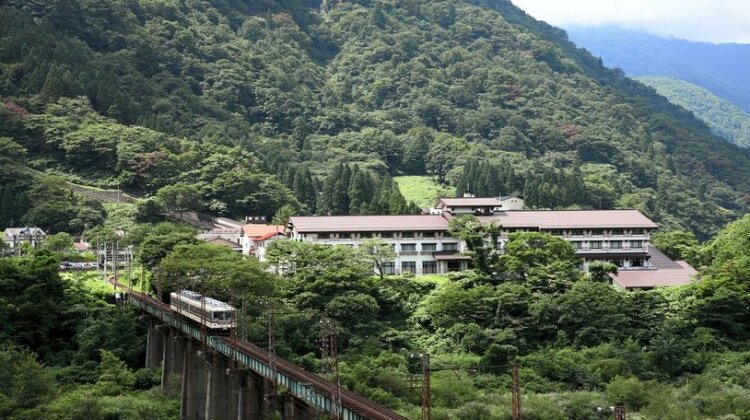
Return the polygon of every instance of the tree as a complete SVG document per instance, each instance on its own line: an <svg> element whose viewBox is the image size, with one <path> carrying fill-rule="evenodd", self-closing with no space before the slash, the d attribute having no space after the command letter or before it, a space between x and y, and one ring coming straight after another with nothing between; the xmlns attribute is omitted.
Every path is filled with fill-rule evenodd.
<svg viewBox="0 0 750 420"><path fill-rule="evenodd" d="M163 258L178 244L192 244L197 243L196 234L195 230L185 226L167 222L162 222L147 231L140 244L138 256L141 262L144 266L152 269L156 267Z"/></svg>
<svg viewBox="0 0 750 420"><path fill-rule="evenodd" d="M546 233L536 232L516 232L510 234L504 247L500 262L504 275L509 279L524 282L529 285L535 290L547 292L567 290L571 284L579 279L581 274L577 267L579 262L570 243L563 239Z"/></svg>
<svg viewBox="0 0 750 420"><path fill-rule="evenodd" d="M156 194L157 198L164 208L171 212L175 212L181 217L186 212L198 210L202 207L201 202L201 195L199 190L195 185L189 184L176 184L163 187L158 190Z"/></svg>
<svg viewBox="0 0 750 420"><path fill-rule="evenodd" d="M396 254L393 246L377 238L373 238L362 242L357 249L360 256L367 261L371 262L375 269L376 273L380 275L381 281L385 275L385 264L394 261Z"/></svg>
<svg viewBox="0 0 750 420"><path fill-rule="evenodd" d="M659 231L652 234L650 240L653 245L669 257L676 260L694 260L698 251L699 243L693 232L681 231L676 231Z"/></svg>
<svg viewBox="0 0 750 420"><path fill-rule="evenodd" d="M601 261L592 261L588 263L587 271L590 279L595 282L610 284L611 280L610 274L617 274L618 268L616 265L609 262Z"/></svg>
<svg viewBox="0 0 750 420"><path fill-rule="evenodd" d="M493 276L497 276L498 265L499 261L499 255L497 248L501 227L493 223L483 224L473 215L460 215L449 220L449 233L452 237L459 238L465 242L469 253L472 257L472 264L481 272L487 275Z"/></svg>
<svg viewBox="0 0 750 420"><path fill-rule="evenodd" d="M204 243L202 244L178 244L159 264L159 274L165 292L186 288L194 290L204 287L207 295L223 300L230 300L234 302L243 297L249 301L257 301L261 298L270 296L274 294L276 285L274 276L264 270L255 259L245 257L227 248Z"/></svg>
<svg viewBox="0 0 750 420"><path fill-rule="evenodd" d="M0 163L9 163L14 162L18 163L26 156L27 150L23 147L17 143L10 137L4 137L0 136Z"/></svg>
<svg viewBox="0 0 750 420"><path fill-rule="evenodd" d="M56 234L47 236L44 241L44 249L54 252L64 252L69 251L73 249L73 238L69 233L61 232Z"/></svg>
<svg viewBox="0 0 750 420"><path fill-rule="evenodd" d="M284 205L275 213L271 223L278 225L285 225L290 217L296 213L294 208L290 205Z"/></svg>
<svg viewBox="0 0 750 420"><path fill-rule="evenodd" d="M36 359L36 355L26 350L11 344L5 344L0 347L0 380L4 385L0 390L0 415L4 418L13 418L26 410L30 410L48 403L57 395L57 385L49 373Z"/></svg>
<svg viewBox="0 0 750 420"><path fill-rule="evenodd" d="M112 353L105 350L101 350L101 361L99 367L100 375L96 384L97 390L101 395L108 396L114 396L122 394L132 389L136 380L135 376L126 366L124 362L119 359Z"/></svg>

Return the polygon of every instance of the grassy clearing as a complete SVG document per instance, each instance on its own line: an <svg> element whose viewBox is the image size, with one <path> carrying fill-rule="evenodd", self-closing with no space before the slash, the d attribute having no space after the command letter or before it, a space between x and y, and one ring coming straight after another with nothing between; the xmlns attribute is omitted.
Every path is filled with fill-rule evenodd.
<svg viewBox="0 0 750 420"><path fill-rule="evenodd" d="M448 276L444 274L428 274L424 275L419 275L414 277L414 281L422 284L427 283L432 283L439 287L444 285L449 282Z"/></svg>
<svg viewBox="0 0 750 420"><path fill-rule="evenodd" d="M433 177L425 176L401 176L394 178L397 183L402 194L408 201L412 201L421 207L432 207L435 203L436 199L441 196L452 196L456 193L453 188L442 186L434 181Z"/></svg>

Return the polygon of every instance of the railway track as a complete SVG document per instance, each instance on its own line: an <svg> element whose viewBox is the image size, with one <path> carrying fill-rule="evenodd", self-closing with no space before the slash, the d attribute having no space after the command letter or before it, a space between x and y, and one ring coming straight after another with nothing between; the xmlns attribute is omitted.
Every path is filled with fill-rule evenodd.
<svg viewBox="0 0 750 420"><path fill-rule="evenodd" d="M369 419L378 420L408 420L407 418L387 408L368 400L357 393L341 388L341 402L343 406ZM308 384L322 395L330 395L333 388L333 383L282 358L276 357L276 370L302 383ZM266 364L270 363L267 350L252 343L232 337L216 337L229 346L235 348ZM173 312L169 305L163 303L141 292L129 291L130 297L141 301L166 313L172 313L175 317L180 316ZM118 287L127 292L127 287L110 277L109 282L116 288Z"/></svg>

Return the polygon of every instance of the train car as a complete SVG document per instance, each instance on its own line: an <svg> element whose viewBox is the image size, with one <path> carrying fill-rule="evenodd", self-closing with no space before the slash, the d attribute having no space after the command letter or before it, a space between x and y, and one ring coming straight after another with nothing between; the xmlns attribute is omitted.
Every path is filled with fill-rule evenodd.
<svg viewBox="0 0 750 420"><path fill-rule="evenodd" d="M170 293L170 306L172 310L198 323L205 322L206 327L216 330L228 330L236 327L235 313L235 309L228 304L209 297L204 297L199 293L188 290L182 290ZM205 306L205 314L201 313ZM204 300L204 306L202 307L202 300Z"/></svg>

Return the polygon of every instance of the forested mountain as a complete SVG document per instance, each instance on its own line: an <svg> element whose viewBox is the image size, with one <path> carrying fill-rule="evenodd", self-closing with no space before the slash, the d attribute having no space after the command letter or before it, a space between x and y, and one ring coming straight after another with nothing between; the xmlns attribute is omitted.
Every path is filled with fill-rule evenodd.
<svg viewBox="0 0 750 420"><path fill-rule="evenodd" d="M586 27L571 27L566 29L572 41L596 55L602 57L605 65L623 69L628 76L662 76L687 81L708 90L740 107L746 112L750 112L750 74L746 71L750 65L750 44L712 44L658 36L610 26Z"/></svg>
<svg viewBox="0 0 750 420"><path fill-rule="evenodd" d="M656 89L658 93L665 96L672 102L694 112L696 116L707 123L715 133L733 143L743 147L750 147L750 115L738 107L729 102L718 97L709 91L691 83L680 80L663 77L645 76L636 78L639 81Z"/></svg>
<svg viewBox="0 0 750 420"><path fill-rule="evenodd" d="M707 126L643 85L626 77L568 41L564 32L532 19L507 1L318 1L70 0L8 0L0 9L0 94L2 98L0 137L22 157L7 165L22 164L94 185L119 186L135 194L160 195L182 210L192 209L239 217L249 214L273 214L286 205L301 213L413 212L394 189L393 174L428 174L454 186L478 176L487 194L525 193L531 206L540 208L578 206L639 208L667 227L690 229L704 238L749 208L750 154L711 134ZM2 190L8 201L28 204L16 210L23 222L40 223L34 203L26 199L31 184L15 180L7 166Z"/></svg>

